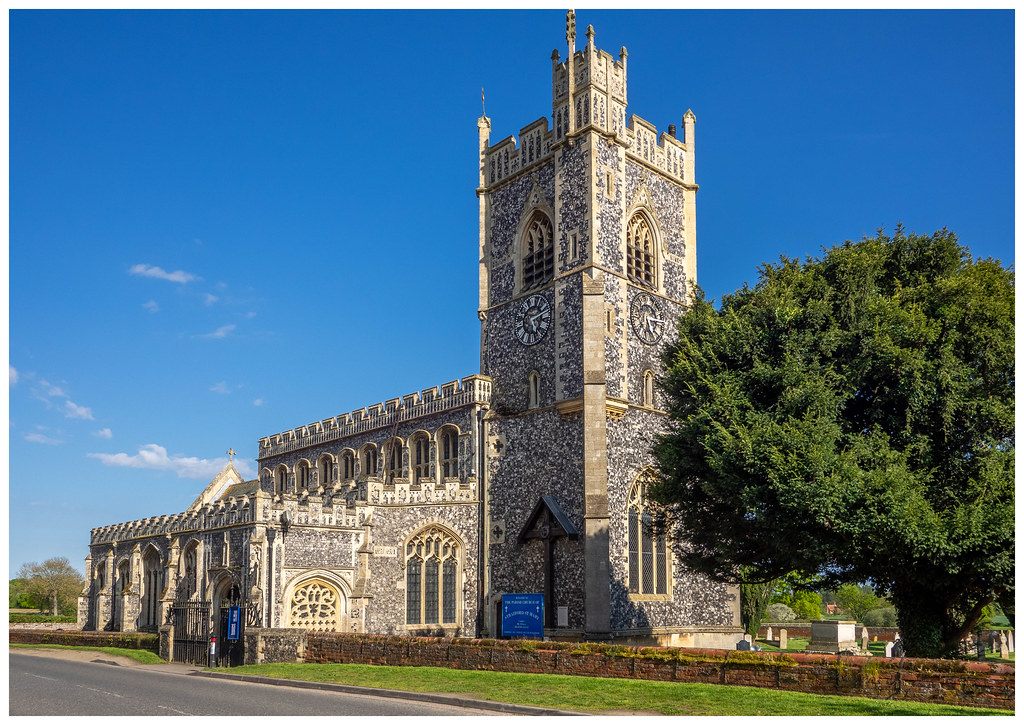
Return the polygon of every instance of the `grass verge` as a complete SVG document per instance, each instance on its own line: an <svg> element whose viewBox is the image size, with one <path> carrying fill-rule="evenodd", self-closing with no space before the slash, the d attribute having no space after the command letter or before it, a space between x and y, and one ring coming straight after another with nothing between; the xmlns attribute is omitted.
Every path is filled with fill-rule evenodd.
<svg viewBox="0 0 1024 725"><path fill-rule="evenodd" d="M95 651L110 655L127 657L142 664L154 664L167 663L156 654L148 650L144 650L110 647L71 646L44 644L32 644L10 643L10 648L36 648L91 651Z"/></svg>
<svg viewBox="0 0 1024 725"><path fill-rule="evenodd" d="M418 692L458 694L478 699L599 714L624 714L632 712L669 715L830 715L853 716L878 715L1007 715L1008 711L921 703L799 693L760 688L690 683L673 683L561 675L547 675L461 670L427 667L406 667L346 664L283 663L232 667L231 673Z"/></svg>

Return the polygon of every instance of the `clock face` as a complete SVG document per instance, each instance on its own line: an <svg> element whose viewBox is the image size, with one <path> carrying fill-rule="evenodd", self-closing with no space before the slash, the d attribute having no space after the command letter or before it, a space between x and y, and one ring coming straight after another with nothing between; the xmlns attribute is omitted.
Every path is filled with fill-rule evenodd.
<svg viewBox="0 0 1024 725"><path fill-rule="evenodd" d="M533 294L518 303L515 324L515 337L524 345L531 346L543 339L551 325L552 313L549 302L543 295Z"/></svg>
<svg viewBox="0 0 1024 725"><path fill-rule="evenodd" d="M666 323L656 298L646 293L640 293L634 297L631 307L630 318L633 331L644 344L652 345L661 340L664 334Z"/></svg>

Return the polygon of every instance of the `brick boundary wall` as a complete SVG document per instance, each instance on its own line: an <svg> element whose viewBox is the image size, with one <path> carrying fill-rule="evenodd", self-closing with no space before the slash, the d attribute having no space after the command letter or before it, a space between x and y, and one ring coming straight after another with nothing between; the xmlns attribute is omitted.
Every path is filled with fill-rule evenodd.
<svg viewBox="0 0 1024 725"><path fill-rule="evenodd" d="M97 632L69 631L54 631L19 629L10 628L9 633L9 642L16 644L53 644L67 646L115 647L130 649L149 650L155 653L159 651L159 638L157 634L147 633Z"/></svg>
<svg viewBox="0 0 1024 725"><path fill-rule="evenodd" d="M772 627L774 639L778 639L778 633L780 629L787 629L787 637L811 638L811 625L807 622L782 622L780 623L762 623L759 630L758 639L766 639L768 626ZM855 627L856 639L860 639L862 628L867 627L869 636L872 640L877 636L877 641L893 641L899 631L898 627L871 627L858 622ZM996 629L982 630L982 636L987 639L997 634L1002 630ZM1013 628L1005 626L1004 630Z"/></svg>
<svg viewBox="0 0 1024 725"><path fill-rule="evenodd" d="M311 632L307 634L304 661L314 663L351 663L389 665L432 666L459 669L607 677L761 687L817 694L845 695L1014 710L1015 670L1013 665L925 659L884 660L879 658L796 653L741 652L728 650L665 648L549 642L497 640L464 640Z"/></svg>

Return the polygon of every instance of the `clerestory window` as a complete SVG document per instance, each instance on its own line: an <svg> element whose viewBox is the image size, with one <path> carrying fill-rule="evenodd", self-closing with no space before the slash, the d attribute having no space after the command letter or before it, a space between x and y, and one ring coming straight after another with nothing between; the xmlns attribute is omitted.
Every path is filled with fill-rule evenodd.
<svg viewBox="0 0 1024 725"><path fill-rule="evenodd" d="M420 434L414 439L412 452L413 458L413 483L419 483L429 478L429 457L430 441L428 436L424 434Z"/></svg>
<svg viewBox="0 0 1024 725"><path fill-rule="evenodd" d="M441 459L440 464L443 478L459 477L459 466L458 435L456 431L450 428L447 428L442 431L439 444L441 451Z"/></svg>

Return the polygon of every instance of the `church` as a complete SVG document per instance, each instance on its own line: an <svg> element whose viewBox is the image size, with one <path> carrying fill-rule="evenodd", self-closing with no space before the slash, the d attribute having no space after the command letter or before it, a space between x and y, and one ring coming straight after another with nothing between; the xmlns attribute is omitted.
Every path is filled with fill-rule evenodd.
<svg viewBox="0 0 1024 725"><path fill-rule="evenodd" d="M594 29L588 26L584 48L576 50L575 13L569 11L566 28L567 54L551 53L553 112L524 126L518 135L492 142L490 118L478 118L480 371L449 382L266 436L258 440L258 480L245 481L230 462L184 512L93 528L78 623L87 630L138 631L173 630L173 659L186 659L212 635L225 636L230 611L243 612L236 626L459 637L502 636L501 597L513 594L542 595L545 637L730 649L741 638L738 589L683 569L658 525L659 512L646 495L655 460L649 448L669 420L654 380L696 277L695 196L695 115L689 111L664 133L636 115L627 116L627 53L624 47L614 56L596 47Z"/></svg>

